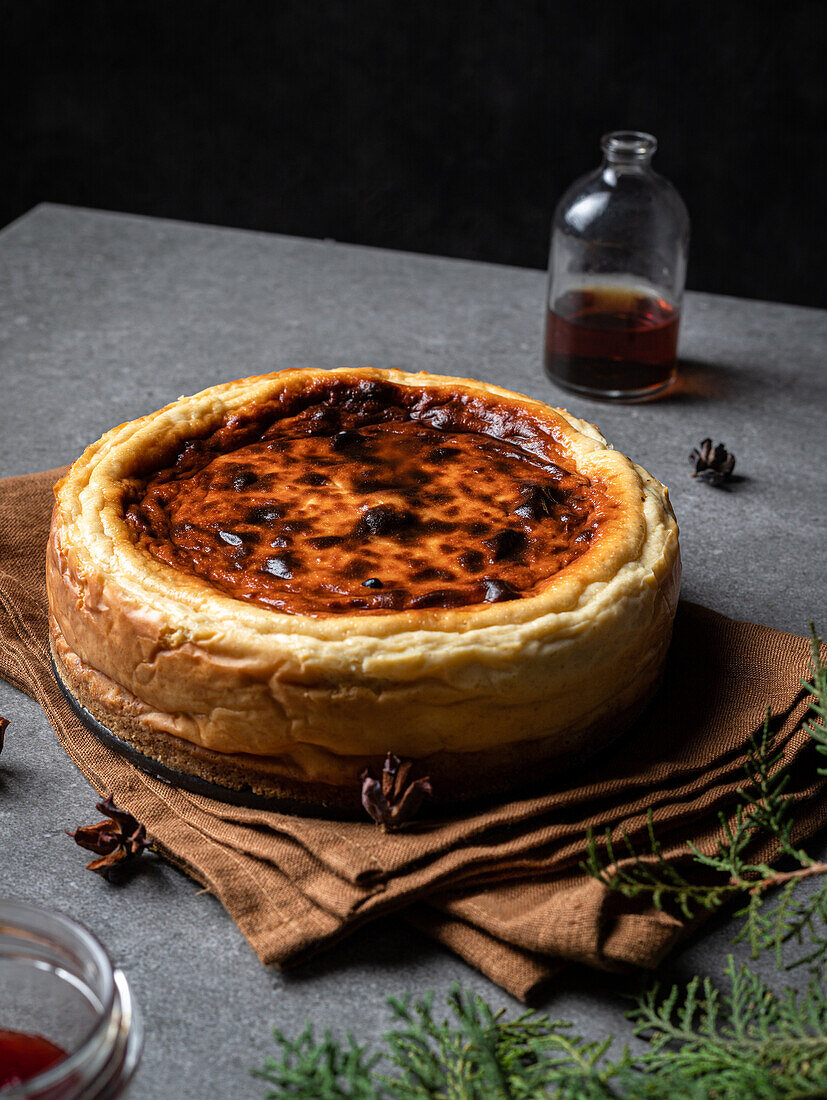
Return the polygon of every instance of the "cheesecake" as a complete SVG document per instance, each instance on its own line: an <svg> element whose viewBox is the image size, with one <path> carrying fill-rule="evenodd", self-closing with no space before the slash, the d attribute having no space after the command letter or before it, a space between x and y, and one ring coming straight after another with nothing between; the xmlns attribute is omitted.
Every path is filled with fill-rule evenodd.
<svg viewBox="0 0 827 1100"><path fill-rule="evenodd" d="M435 803L448 806L475 797L504 796L531 783L547 783L618 736L636 719L657 688L668 647L681 576L677 526L664 485L608 444L595 427L562 410L481 381L391 370L343 368L336 370L294 369L217 385L108 432L84 452L57 486L47 557L51 647L58 675L75 698L111 732L154 762L223 787L307 806L351 810L359 805L361 775L392 753L429 775Z"/></svg>

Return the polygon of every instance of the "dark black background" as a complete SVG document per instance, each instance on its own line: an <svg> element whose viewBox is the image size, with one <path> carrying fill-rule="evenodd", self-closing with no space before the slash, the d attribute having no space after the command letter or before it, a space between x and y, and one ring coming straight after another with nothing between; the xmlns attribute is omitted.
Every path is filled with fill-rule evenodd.
<svg viewBox="0 0 827 1100"><path fill-rule="evenodd" d="M4 3L2 148L7 152L0 196L0 225L45 200L543 268L552 208L572 178L597 165L599 135L615 127L647 129L659 138L656 168L678 185L694 221L689 285L710 291L824 306L823 271L826 11L823 0L690 2L683 0L597 2L334 0L234 0L14 0Z"/></svg>

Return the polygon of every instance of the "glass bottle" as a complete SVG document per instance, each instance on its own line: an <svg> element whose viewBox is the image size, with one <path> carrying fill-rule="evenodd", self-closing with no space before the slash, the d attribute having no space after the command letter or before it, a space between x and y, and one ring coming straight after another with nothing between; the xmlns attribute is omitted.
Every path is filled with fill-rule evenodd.
<svg viewBox="0 0 827 1100"><path fill-rule="evenodd" d="M7 1100L123 1100L140 1057L143 1033L141 1018L122 971L116 969L100 942L83 926L64 916L21 901L0 898L0 1094Z"/></svg>
<svg viewBox="0 0 827 1100"><path fill-rule="evenodd" d="M545 369L551 379L563 388L590 396L625 401L642 401L666 390L674 381L677 370L677 342L689 242L689 216L676 188L652 170L650 162L658 144L651 134L621 130L602 137L603 163L597 170L577 180L563 196L554 213L550 253L545 342Z"/></svg>

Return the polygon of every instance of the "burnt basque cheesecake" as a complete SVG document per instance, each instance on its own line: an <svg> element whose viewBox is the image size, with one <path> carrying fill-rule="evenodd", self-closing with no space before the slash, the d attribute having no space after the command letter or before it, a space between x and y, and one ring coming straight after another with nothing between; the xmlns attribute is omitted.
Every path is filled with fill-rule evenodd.
<svg viewBox="0 0 827 1100"><path fill-rule="evenodd" d="M476 380L345 367L335 371L289 370L215 386L110 431L85 451L58 485L46 565L52 649L58 673L80 702L117 736L166 766L229 787L318 806L358 808L362 770L379 770L387 751L414 761L442 803L507 791L547 777L608 743L636 718L657 687L670 637L681 575L677 527L664 486L609 445L594 427L561 410Z"/></svg>

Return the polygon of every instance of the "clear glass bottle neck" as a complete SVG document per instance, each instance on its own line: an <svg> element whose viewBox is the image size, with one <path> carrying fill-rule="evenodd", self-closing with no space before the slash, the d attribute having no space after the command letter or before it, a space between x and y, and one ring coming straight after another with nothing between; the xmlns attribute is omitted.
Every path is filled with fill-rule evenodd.
<svg viewBox="0 0 827 1100"><path fill-rule="evenodd" d="M643 132L629 131L616 131L604 135L600 142L605 156L601 167L616 170L644 170L650 167L652 158L657 148L657 141L654 136Z"/></svg>

